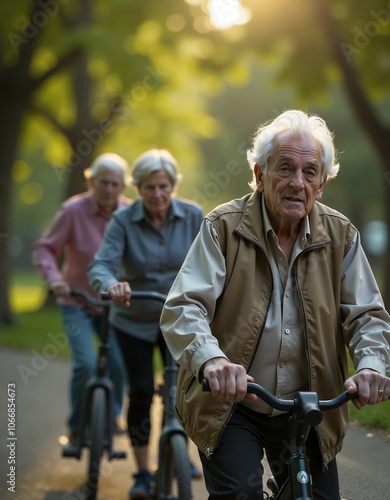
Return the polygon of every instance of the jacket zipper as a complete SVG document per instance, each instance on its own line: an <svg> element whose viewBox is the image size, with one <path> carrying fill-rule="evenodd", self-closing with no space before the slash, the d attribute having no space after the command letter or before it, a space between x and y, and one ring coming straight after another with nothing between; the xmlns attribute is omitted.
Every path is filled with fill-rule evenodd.
<svg viewBox="0 0 390 500"><path fill-rule="evenodd" d="M254 357L261 339L265 325L265 321L263 321L262 327L259 336L254 350L251 358L249 362L247 372L248 372L253 362ZM236 402L232 407L230 412L223 425L218 435L216 442L215 447L217 447L219 441L222 433L224 430L236 406ZM214 449L210 447L206 447L206 458L210 458L214 451ZM266 318L268 313L272 296L272 293L270 293L270 298L268 302L266 313L264 318ZM263 248L260 246L261 250Z"/></svg>
<svg viewBox="0 0 390 500"><path fill-rule="evenodd" d="M309 391L312 391L312 386L310 376L310 372L311 362L309 354L308 346L307 329L306 325L307 325L306 317L302 299L301 292L299 285L297 276L298 276L297 270L298 266L297 260L303 253L314 249L323 248L330 245L332 242L327 243L309 247L303 250L298 257L294 266L294 280L296 284L299 299L303 316L304 324L305 351L308 369ZM328 470L328 465L325 463L322 446L321 439L317 428L314 429L316 433L321 457L322 465L322 471L325 472Z"/></svg>

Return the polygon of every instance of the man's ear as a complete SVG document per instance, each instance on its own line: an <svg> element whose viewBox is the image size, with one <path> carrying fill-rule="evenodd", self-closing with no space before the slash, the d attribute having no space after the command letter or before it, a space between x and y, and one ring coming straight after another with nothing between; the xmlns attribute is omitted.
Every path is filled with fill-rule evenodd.
<svg viewBox="0 0 390 500"><path fill-rule="evenodd" d="M323 193L323 189L326 183L327 179L327 177L325 177L322 181L320 185L319 189L317 193L316 199L318 200L321 199Z"/></svg>
<svg viewBox="0 0 390 500"><path fill-rule="evenodd" d="M256 181L257 189L259 192L263 192L264 188L263 181L263 172L260 166L256 163L254 167L254 173Z"/></svg>

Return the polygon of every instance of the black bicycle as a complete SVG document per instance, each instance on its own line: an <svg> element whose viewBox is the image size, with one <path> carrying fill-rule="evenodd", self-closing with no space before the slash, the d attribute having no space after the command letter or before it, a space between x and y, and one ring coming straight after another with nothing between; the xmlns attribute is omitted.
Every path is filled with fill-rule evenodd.
<svg viewBox="0 0 390 500"><path fill-rule="evenodd" d="M162 428L159 440L157 469L151 497L157 500L191 500L192 496L191 478L191 467L188 452L188 438L175 413L176 390L178 367L167 347L164 369L164 379L157 392L161 396L163 405ZM157 292L139 291L132 291L131 300L153 300L163 304L166 299L166 295ZM108 300L111 296L106 292L101 292L101 297Z"/></svg>
<svg viewBox="0 0 390 500"><path fill-rule="evenodd" d="M330 400L320 401L316 392L297 392L294 399L290 400L279 399L260 385L252 382L248 382L247 392L255 394L273 408L282 411L291 412L289 440L289 477L280 489L273 477L268 479L267 485L272 494L264 493L264 500L312 500L313 498L309 460L306 453L306 442L311 428L318 425L322 420L324 411L332 410L340 407L352 399L358 397L357 393L351 394L344 392ZM203 391L210 391L208 380L203 380Z"/></svg>
<svg viewBox="0 0 390 500"><path fill-rule="evenodd" d="M126 458L126 452L113 450L113 424L114 420L113 403L113 385L108 375L109 336L108 319L109 302L105 300L98 300L83 290L73 289L70 294L75 297L81 297L90 305L103 308L103 318L102 337L99 344L96 373L87 383L84 407L81 419L79 439L76 446L63 446L63 456L80 459L84 447L88 450L87 476L83 491L83 500L96 500L98 490L100 466L104 451L106 453L108 460Z"/></svg>
<svg viewBox="0 0 390 500"><path fill-rule="evenodd" d="M159 439L158 468L156 474L156 479L155 498L158 500L189 500L192 498L191 485L191 467L188 452L188 438L182 426L177 417L174 409L176 398L176 391L178 368L168 348L166 350L166 361L164 369L164 382L159 389L159 393L162 398L163 404L163 421L161 434Z"/></svg>

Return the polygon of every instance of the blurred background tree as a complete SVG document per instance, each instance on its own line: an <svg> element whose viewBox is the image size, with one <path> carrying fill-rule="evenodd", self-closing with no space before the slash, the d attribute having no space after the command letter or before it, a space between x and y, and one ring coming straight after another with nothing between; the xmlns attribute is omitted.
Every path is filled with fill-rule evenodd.
<svg viewBox="0 0 390 500"><path fill-rule="evenodd" d="M324 201L347 214L361 231L372 220L390 221L390 198L386 194L390 181L389 101L390 63L389 46L390 4L383 0L372 0L369 5L348 0L305 0L295 3L285 0L262 2L255 0L172 0L139 3L134 0L81 0L77 2L62 0L20 0L9 5L5 1L0 7L0 96L2 107L0 195L0 324L11 322L13 317L8 297L12 268L29 268L31 243L38 238L63 199L85 189L83 173L93 157L105 151L114 151L131 161L149 147L167 147L178 159L185 177L178 193L202 204L206 211L218 203L247 192L250 175L245 156L256 126L290 107L299 107L322 116L336 133L336 146L342 151L340 176L325 189ZM388 306L390 302L390 255L372 256Z"/></svg>

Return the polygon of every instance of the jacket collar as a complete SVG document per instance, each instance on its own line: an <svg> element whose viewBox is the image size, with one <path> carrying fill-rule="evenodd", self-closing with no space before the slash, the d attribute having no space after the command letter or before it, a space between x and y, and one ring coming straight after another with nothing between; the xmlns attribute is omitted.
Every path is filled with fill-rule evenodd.
<svg viewBox="0 0 390 500"><path fill-rule="evenodd" d="M139 199L133 203L132 208L133 208L132 213L132 222L139 222L143 220L149 219L145 210L143 202ZM177 199L172 198L169 212L168 219L171 220L175 218L185 218L186 215L182 207L179 203Z"/></svg>
<svg viewBox="0 0 390 500"><path fill-rule="evenodd" d="M247 202L243 206L242 216L235 229L242 237L252 241L261 247L265 247L264 229L267 225L263 218L262 205L263 194L256 191L245 197ZM308 247L327 244L331 241L330 237L322 223L318 210L319 203L315 202L312 210L309 215L305 217L305 226L306 242L305 247Z"/></svg>

